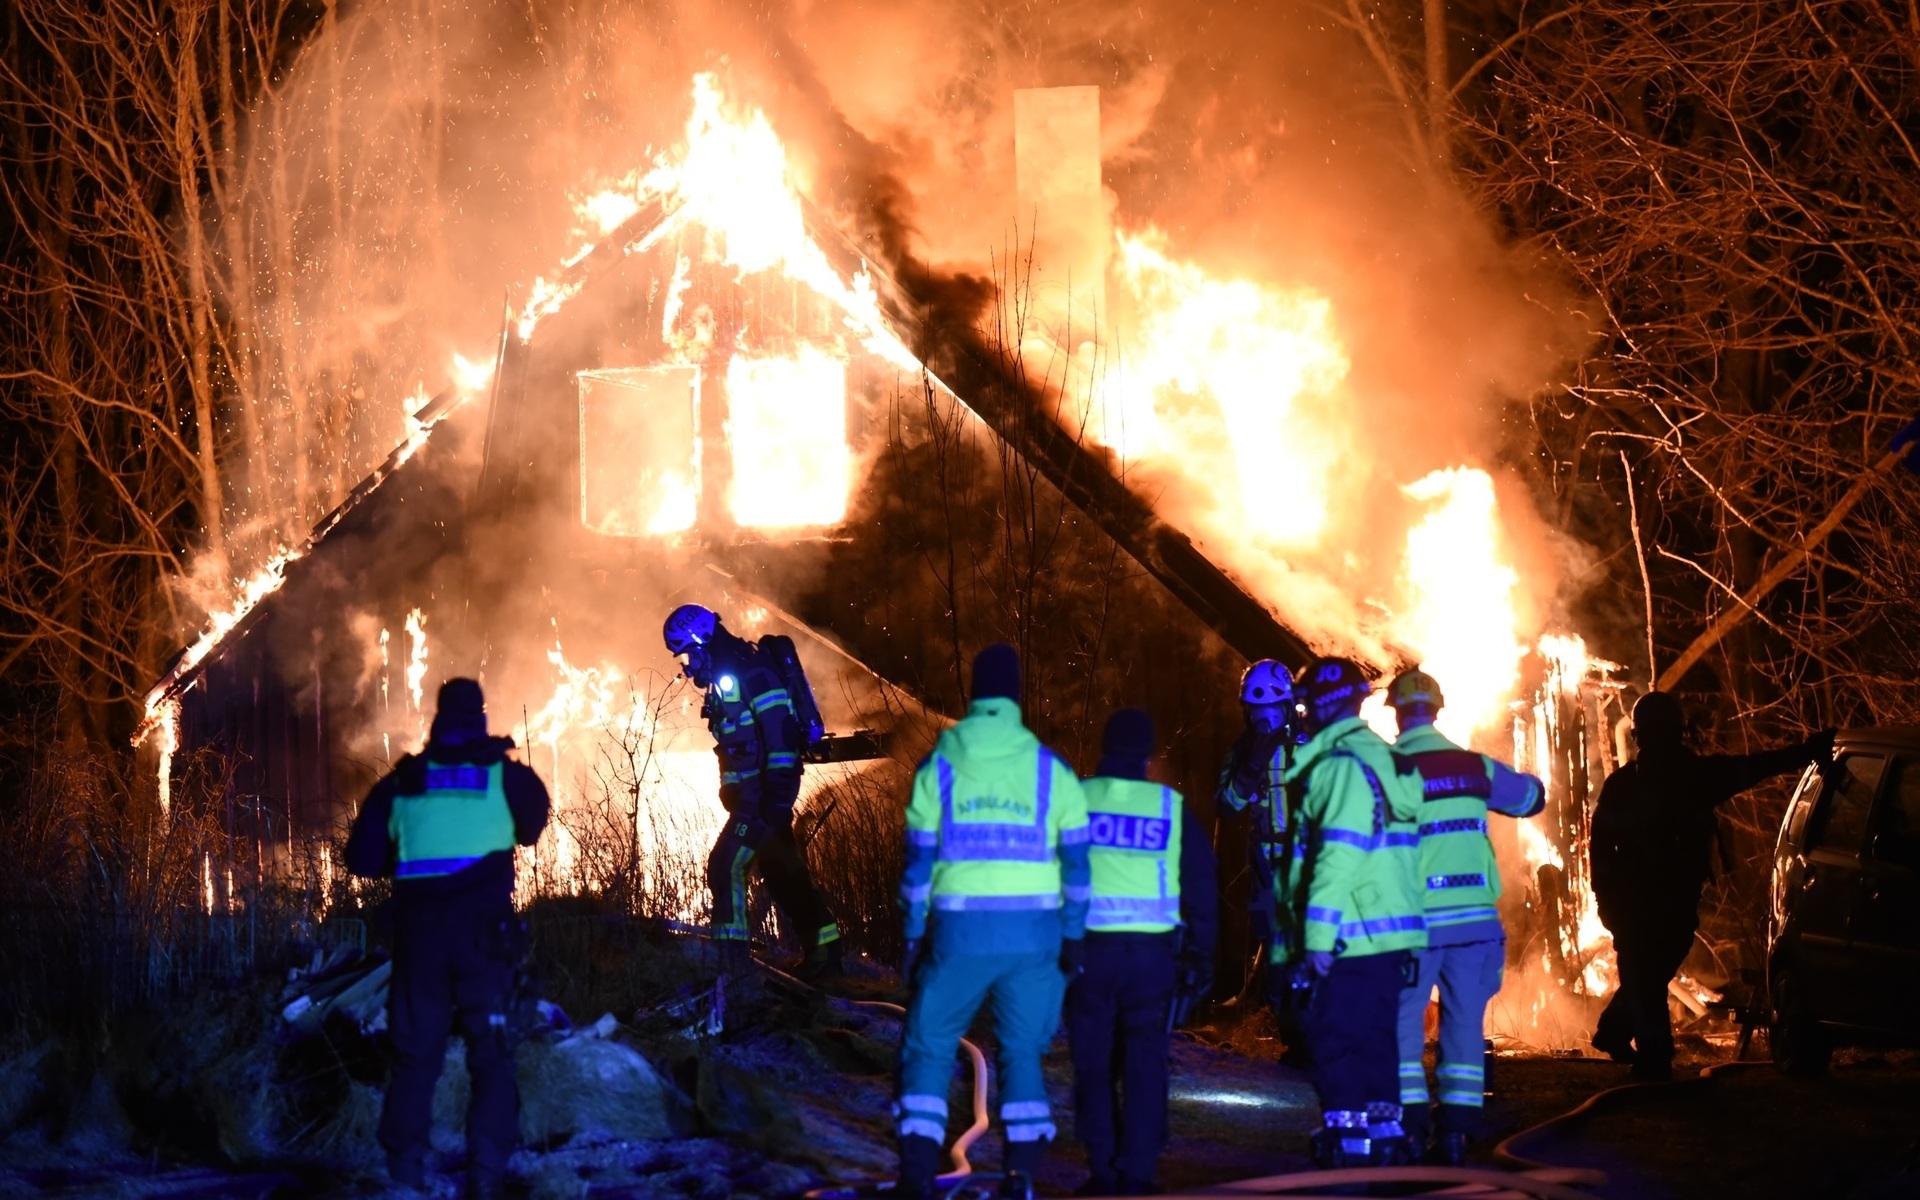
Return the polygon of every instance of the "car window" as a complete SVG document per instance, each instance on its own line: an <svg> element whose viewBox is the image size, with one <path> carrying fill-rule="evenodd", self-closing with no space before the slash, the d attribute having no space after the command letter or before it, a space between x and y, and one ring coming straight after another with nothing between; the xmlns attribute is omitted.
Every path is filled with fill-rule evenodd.
<svg viewBox="0 0 1920 1200"><path fill-rule="evenodd" d="M1808 844L1809 851L1824 849L1851 855L1858 854L1864 842L1872 798L1887 764L1881 755L1847 754L1838 761L1830 775L1827 791L1813 818Z"/></svg>
<svg viewBox="0 0 1920 1200"><path fill-rule="evenodd" d="M1905 758L1894 763L1892 780L1883 793L1875 815L1872 846L1876 858L1920 868L1920 758Z"/></svg>

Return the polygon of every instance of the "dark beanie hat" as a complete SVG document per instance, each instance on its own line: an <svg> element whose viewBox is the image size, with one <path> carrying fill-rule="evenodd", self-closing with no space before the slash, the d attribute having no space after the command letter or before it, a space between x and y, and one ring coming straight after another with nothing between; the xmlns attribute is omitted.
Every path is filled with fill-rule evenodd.
<svg viewBox="0 0 1920 1200"><path fill-rule="evenodd" d="M1021 691L1020 665L1016 650L1007 643L995 643L979 652L972 664L972 699L1006 698L1018 701Z"/></svg>
<svg viewBox="0 0 1920 1200"><path fill-rule="evenodd" d="M430 740L449 744L476 740L487 736L487 723L484 696L480 683L470 678L454 677L443 683L437 694L436 711L429 734Z"/></svg>
<svg viewBox="0 0 1920 1200"><path fill-rule="evenodd" d="M1114 712L1106 722L1102 739L1102 752L1104 757L1120 760L1144 760L1150 758L1156 750L1154 722L1146 711L1136 708L1122 708Z"/></svg>

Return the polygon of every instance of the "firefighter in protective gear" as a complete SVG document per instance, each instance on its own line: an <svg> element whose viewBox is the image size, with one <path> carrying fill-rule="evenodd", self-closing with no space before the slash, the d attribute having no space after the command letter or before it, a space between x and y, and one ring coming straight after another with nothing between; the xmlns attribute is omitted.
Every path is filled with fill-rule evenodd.
<svg viewBox="0 0 1920 1200"><path fill-rule="evenodd" d="M1075 1132L1086 1149L1091 1175L1084 1194L1153 1194L1157 1161L1167 1135L1168 1057L1173 1007L1183 985L1201 998L1209 991L1217 931L1216 869L1207 833L1174 789L1148 779L1149 763L1156 750L1153 721L1142 709L1121 709L1106 722L1097 774L1083 784L1089 817L1092 894L1087 923L1085 970L1067 990L1066 1020L1074 1069Z"/></svg>
<svg viewBox="0 0 1920 1200"><path fill-rule="evenodd" d="M750 967L747 874L756 869L806 952L803 974L821 974L839 968L840 930L815 885L793 833L793 809L798 798L807 737L794 696L768 655L759 647L730 633L713 611L692 603L675 609L665 621L663 639L689 679L705 693L702 713L714 738L720 769L720 799L729 816L708 858L712 934L728 974L740 974Z"/></svg>
<svg viewBox="0 0 1920 1200"><path fill-rule="evenodd" d="M1285 840L1287 814L1282 779L1293 749L1298 724L1292 679L1283 666L1272 658L1253 662L1242 675L1240 692L1245 725L1223 764L1215 800L1231 811L1250 813L1249 865L1253 881L1249 903L1253 932L1264 953L1268 953L1273 936L1275 860ZM1281 995L1269 984L1270 1000Z"/></svg>
<svg viewBox="0 0 1920 1200"><path fill-rule="evenodd" d="M1306 667L1295 685L1303 701L1308 739L1287 771L1286 784L1301 791L1297 818L1290 831L1293 848L1281 861L1275 953L1313 982L1304 1024L1312 1059L1312 1079L1323 1108L1323 1127L1311 1140L1316 1161L1324 1166L1405 1163L1413 1157L1398 1101L1396 1031L1400 993L1411 985L1418 954L1426 945L1424 902L1419 876L1418 821L1422 799L1418 778L1358 714L1371 689L1358 665L1346 659L1323 658Z"/></svg>
<svg viewBox="0 0 1920 1200"><path fill-rule="evenodd" d="M943 733L915 775L907 816L907 858L902 884L911 992L902 1047L901 1088L897 1109L901 1162L899 1195L930 1196L947 1123L948 1093L958 1043L981 1004L991 996L999 1045L1000 1115L1005 1132L1008 1194L1022 1195L1056 1130L1041 1073L1041 1055L1057 1028L1067 977L1082 967L1090 884L1088 812L1079 780L1062 758L1039 742L1021 721L1019 660L1012 647L999 643L980 652L972 666L972 700L966 716Z"/></svg>
<svg viewBox="0 0 1920 1200"><path fill-rule="evenodd" d="M1589 846L1591 875L1600 918L1612 935L1618 956L1619 986L1599 1019L1592 1044L1616 1060L1632 1062L1634 1077L1655 1082L1670 1079L1673 1044L1667 1000L1669 983L1690 952L1697 926L1700 894L1709 876L1718 805L1769 777L1832 759L1835 731L1826 730L1801 743L1747 755L1700 755L1686 746L1684 712L1671 694L1649 691L1632 708L1632 729L1637 755L1608 776L1601 788L1591 823Z"/></svg>
<svg viewBox="0 0 1920 1200"><path fill-rule="evenodd" d="M1424 795L1419 822L1421 876L1424 881L1428 948L1420 954L1415 985L1401 994L1399 1017L1399 1076L1403 1121L1417 1150L1432 1126L1436 1159L1448 1165L1462 1165L1468 1140L1479 1135L1485 1087L1484 1016L1487 1004L1499 989L1506 947L1496 903L1501 882L1488 831L1488 813L1523 819L1541 812L1546 797L1542 781L1495 759L1459 748L1433 725L1445 699L1437 682L1421 670L1398 675L1387 690L1400 730L1395 752L1415 766ZM1436 1071L1438 1110L1432 1121L1424 1060L1426 1008L1435 986L1440 990L1439 1058Z"/></svg>
<svg viewBox="0 0 1920 1200"><path fill-rule="evenodd" d="M505 758L513 740L488 735L483 691L472 679L454 678L441 686L427 744L418 755L405 756L367 795L353 823L346 849L347 869L362 878L393 878L394 940L389 1002L389 1036L396 1053L378 1132L392 1179L400 1185L423 1190L434 1092L452 1032L463 1034L471 1083L467 1125L468 1191L471 1196L501 1195L506 1163L518 1141L518 1101L509 1015L524 936L512 905L515 845L533 845L548 821L550 802L545 787L529 767Z"/></svg>

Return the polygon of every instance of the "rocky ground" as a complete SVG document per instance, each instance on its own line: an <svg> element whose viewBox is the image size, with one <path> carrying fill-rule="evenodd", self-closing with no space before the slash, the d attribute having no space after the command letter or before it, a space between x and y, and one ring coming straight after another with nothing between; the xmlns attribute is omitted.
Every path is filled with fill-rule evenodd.
<svg viewBox="0 0 1920 1200"><path fill-rule="evenodd" d="M520 1056L526 1147L513 1161L517 1193L535 1197L788 1197L834 1183L884 1177L892 1166L889 1107L899 1024L878 974L831 999L772 975L753 996L728 999L723 1033L707 1037L710 1004L696 989L572 1032L531 1040ZM49 1047L15 1053L0 1072L0 1195L155 1197L378 1196L386 1192L373 1135L380 1072L369 1040L340 1033L291 1040L245 1015L247 1004L277 1021L280 1007L244 994L210 998L127 1035L113 1067L81 1082ZM1525 1137L1513 1151L1541 1162L1605 1172L1593 1194L1614 1197L1908 1196L1920 1194L1920 1056L1852 1053L1821 1080L1786 1079L1767 1065L1718 1071L1707 1081L1621 1093L1579 1120ZM1179 1037L1173 1056L1172 1132L1162 1181L1182 1192L1301 1168L1316 1108L1303 1075L1277 1061L1278 1044L1259 1021ZM1491 1065L1496 1098L1488 1115L1498 1138L1537 1124L1624 1080L1624 1068L1576 1057L1501 1055ZM464 1071L454 1050L437 1104L436 1195L457 1196ZM1085 1177L1077 1151L1066 1144L1040 1181L1044 1192L1066 1195ZM1069 1113L1067 1058L1059 1045L1047 1064L1056 1106ZM971 1110L969 1074L957 1071L953 1092L956 1133ZM1680 1075L1731 1057L1727 1049L1696 1044ZM972 1157L982 1171L998 1165L998 1138L989 1136Z"/></svg>

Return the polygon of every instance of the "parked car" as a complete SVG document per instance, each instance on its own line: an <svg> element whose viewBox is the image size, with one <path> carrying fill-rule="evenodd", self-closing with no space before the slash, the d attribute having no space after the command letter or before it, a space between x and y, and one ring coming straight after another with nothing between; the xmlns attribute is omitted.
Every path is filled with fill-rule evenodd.
<svg viewBox="0 0 1920 1200"><path fill-rule="evenodd" d="M1825 1068L1835 1046L1850 1044L1920 1045L1920 859L1920 725L1844 731L1837 742L1834 761L1804 775L1783 817L1773 866L1767 971L1770 1045L1775 1062L1791 1073L1817 1073Z"/></svg>

